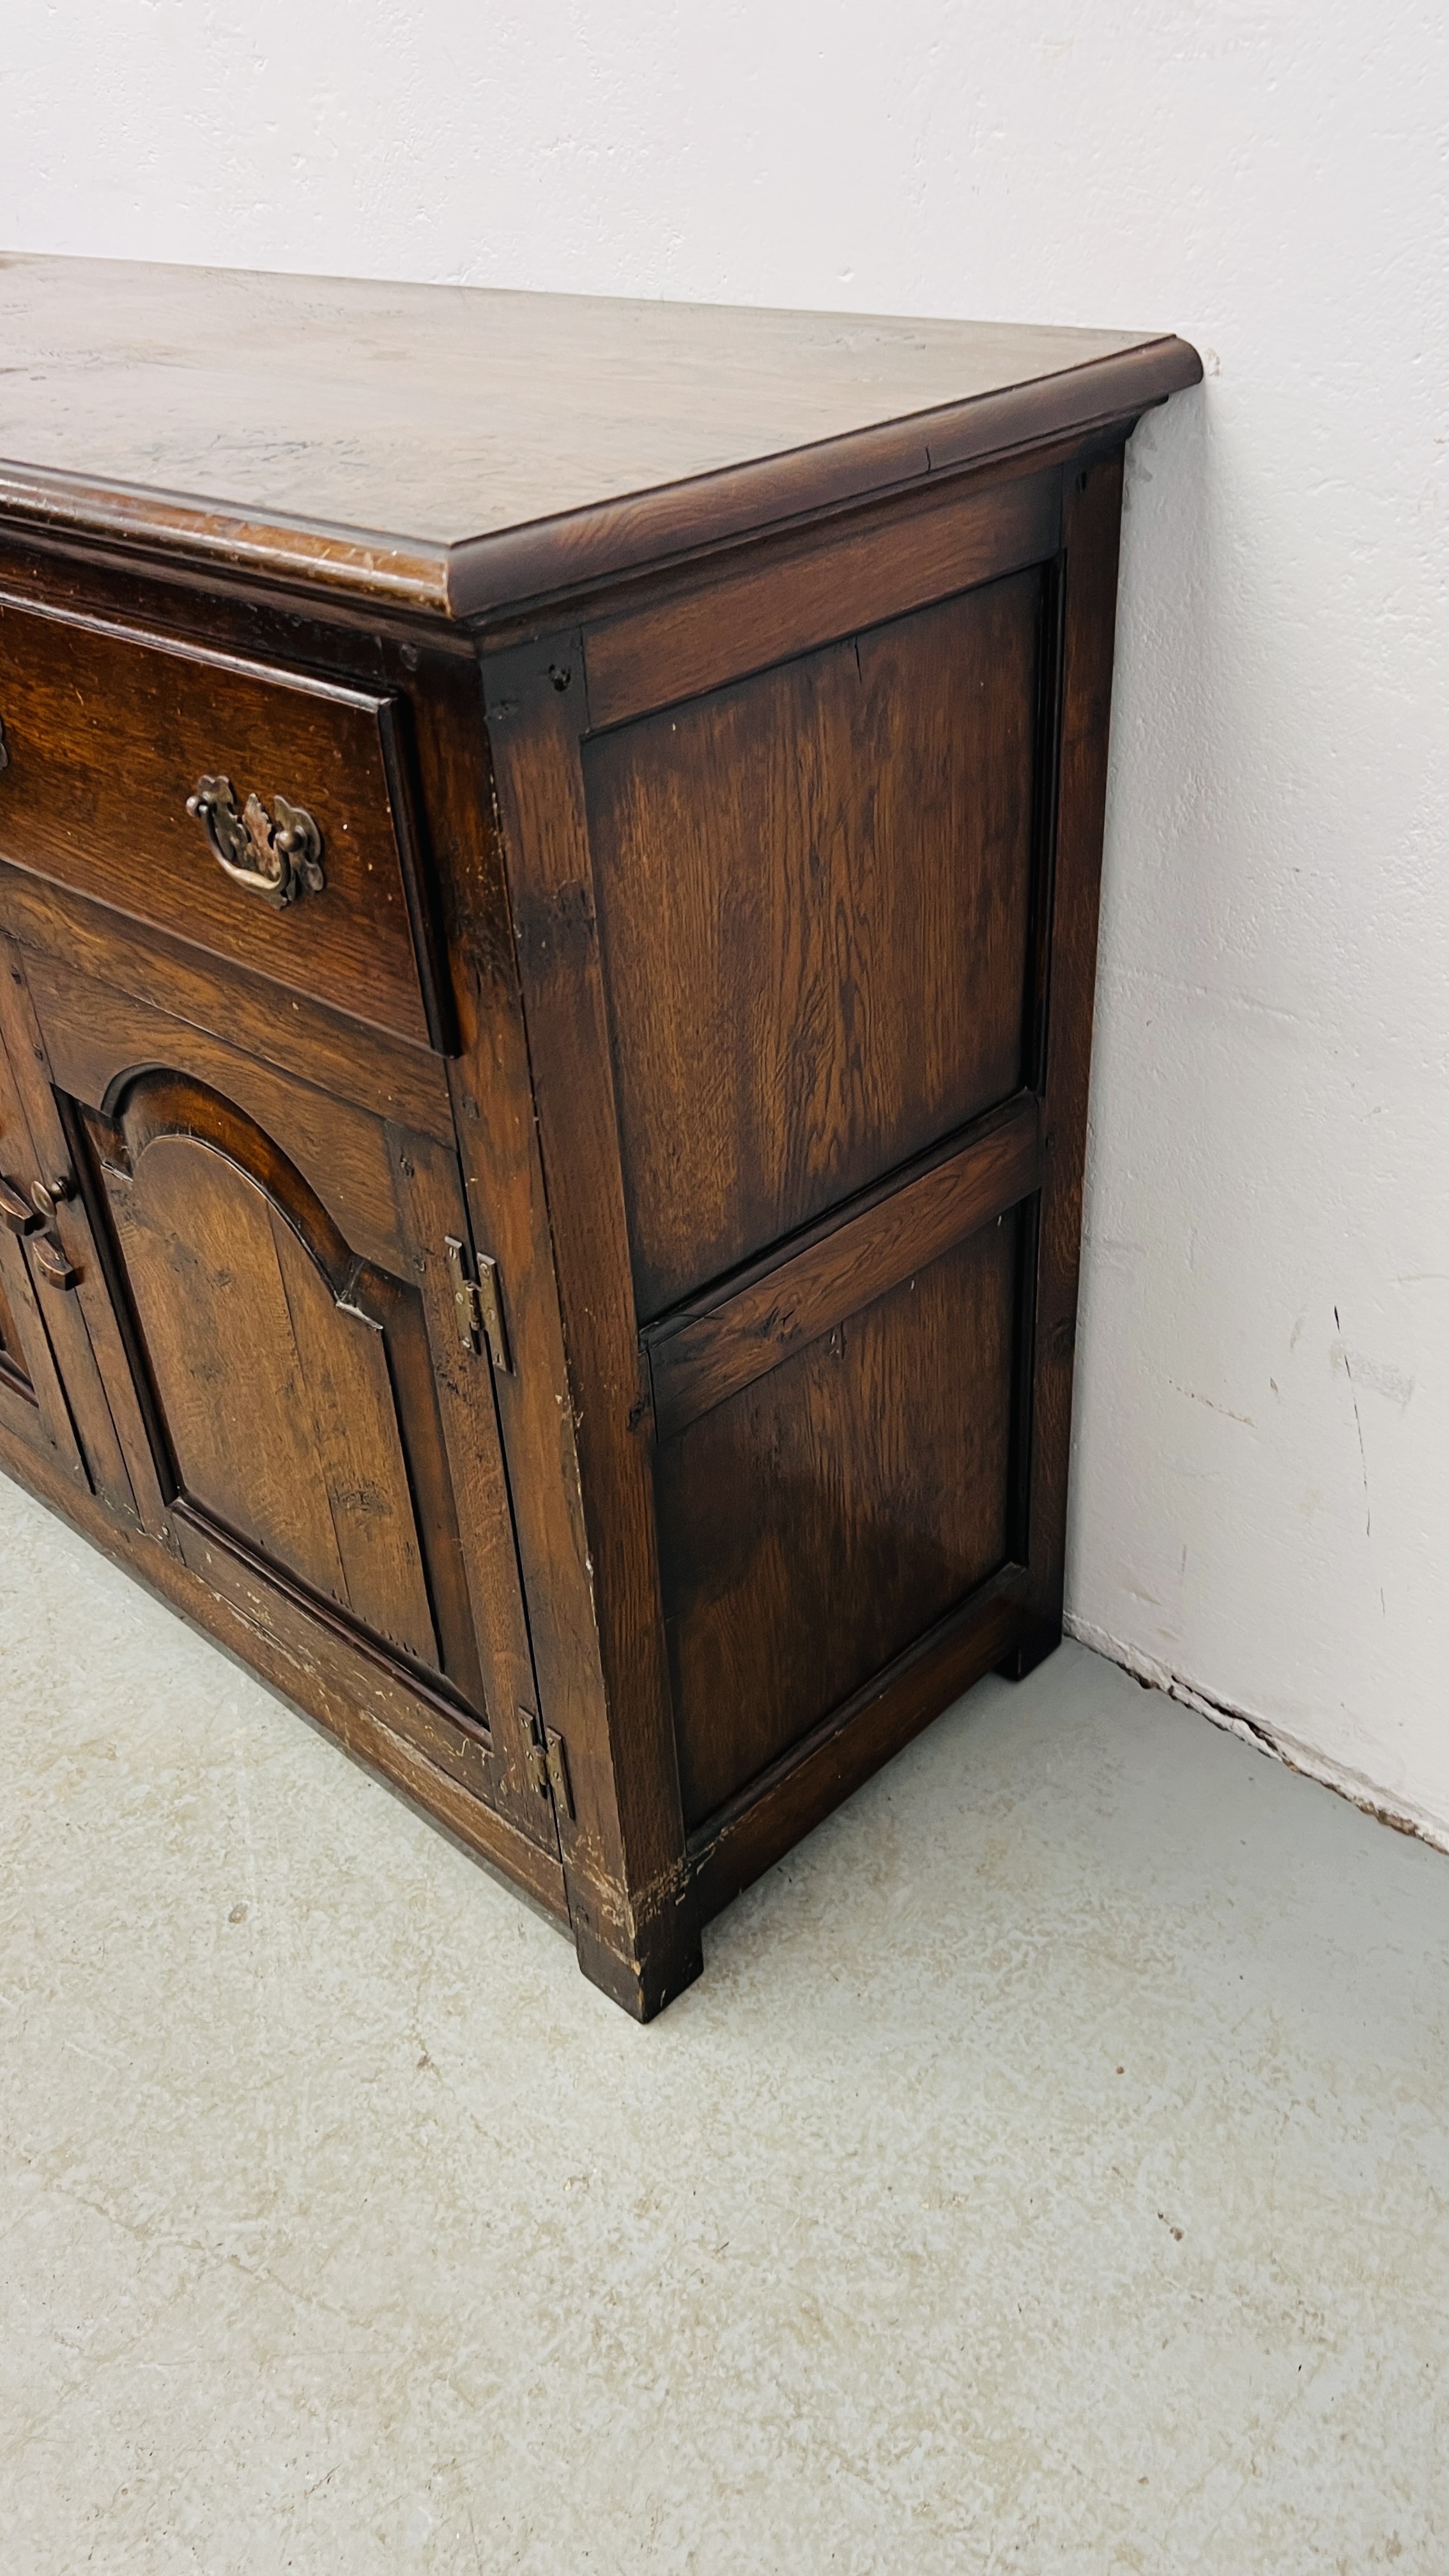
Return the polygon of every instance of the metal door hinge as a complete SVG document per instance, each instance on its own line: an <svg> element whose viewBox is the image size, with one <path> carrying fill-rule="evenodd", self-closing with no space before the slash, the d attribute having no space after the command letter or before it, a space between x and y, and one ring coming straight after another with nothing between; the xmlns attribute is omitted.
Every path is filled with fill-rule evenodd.
<svg viewBox="0 0 1449 2576"><path fill-rule="evenodd" d="M520 1708L519 1714L525 1731L525 1761L529 1785L540 1794L552 1797L556 1810L564 1818L572 1822L574 1813L566 1753L562 1738L556 1731L544 1727L536 1715Z"/></svg>
<svg viewBox="0 0 1449 2576"><path fill-rule="evenodd" d="M451 1276L460 1340L465 1350L476 1356L485 1340L494 1369L507 1374L511 1369L495 1260L488 1256L479 1256L477 1280L469 1278L464 1247L458 1238L446 1237L445 1248Z"/></svg>

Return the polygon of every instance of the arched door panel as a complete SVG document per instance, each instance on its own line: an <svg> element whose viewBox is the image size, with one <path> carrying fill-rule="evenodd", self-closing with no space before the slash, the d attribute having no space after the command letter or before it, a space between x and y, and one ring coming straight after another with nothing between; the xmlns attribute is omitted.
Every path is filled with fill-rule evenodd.
<svg viewBox="0 0 1449 2576"><path fill-rule="evenodd" d="M421 1288L359 1255L275 1139L219 1092L187 1076L155 1067L112 1079L101 1109L84 1113L96 1171L110 1211L119 1276L162 1478L174 1510L229 1540L336 1614L363 1640L441 1683L478 1722L490 1723Z"/></svg>
<svg viewBox="0 0 1449 2576"><path fill-rule="evenodd" d="M127 1186L113 1166L108 1185L124 1262L179 1491L188 1501L420 1663L442 1669L386 1348L386 1323L356 1302L346 1305L266 1196L237 1165L190 1137L162 1136L141 1155ZM400 1331L420 1322L415 1313L395 1316Z"/></svg>
<svg viewBox="0 0 1449 2576"><path fill-rule="evenodd" d="M539 1782L540 1719L489 1351L464 1312L474 1256L446 1086L363 1049L339 1095L335 1048L288 1024L288 1069L221 1036L208 1004L203 1026L43 955L3 951L0 1030L24 1057L26 1114L43 1168L73 1178L53 1228L75 1286L51 1301L57 1365L96 1491L115 1508L190 1567L246 1630L261 1628L347 1741L352 1715L393 1730L547 1851L558 1851L553 1805Z"/></svg>

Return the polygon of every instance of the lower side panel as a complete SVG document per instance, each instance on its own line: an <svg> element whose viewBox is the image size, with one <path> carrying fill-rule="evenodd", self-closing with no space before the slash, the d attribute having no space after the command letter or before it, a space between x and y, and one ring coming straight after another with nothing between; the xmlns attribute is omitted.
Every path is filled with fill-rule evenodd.
<svg viewBox="0 0 1449 2576"><path fill-rule="evenodd" d="M192 1569L138 1531L117 1522L94 1500L79 1493L60 1471L0 1429L0 1468L260 1678L268 1687L327 1729L354 1756L380 1775L567 1928L568 1904L561 1864L481 1802L397 1734L326 1670L303 1612L289 1618L285 1604L267 1603L268 1626L248 1616L238 1597L224 1598Z"/></svg>
<svg viewBox="0 0 1449 2576"><path fill-rule="evenodd" d="M1023 1675L1060 1641L1060 1630L1045 1631L1023 1604L1025 1577L1020 1567L1005 1568L915 1643L690 1837L690 1851L702 1918L708 1921L798 1843L972 1685L994 1670Z"/></svg>

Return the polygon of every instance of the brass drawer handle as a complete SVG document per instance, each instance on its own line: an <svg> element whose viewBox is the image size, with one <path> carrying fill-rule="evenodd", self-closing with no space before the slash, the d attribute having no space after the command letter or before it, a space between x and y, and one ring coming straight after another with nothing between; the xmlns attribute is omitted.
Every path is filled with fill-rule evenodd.
<svg viewBox="0 0 1449 2576"><path fill-rule="evenodd" d="M254 792L238 813L232 782L224 776L204 776L187 802L187 811L201 823L214 857L232 882L257 895L272 908L282 909L307 892L319 893L325 889L322 834L310 814L277 794L272 816Z"/></svg>

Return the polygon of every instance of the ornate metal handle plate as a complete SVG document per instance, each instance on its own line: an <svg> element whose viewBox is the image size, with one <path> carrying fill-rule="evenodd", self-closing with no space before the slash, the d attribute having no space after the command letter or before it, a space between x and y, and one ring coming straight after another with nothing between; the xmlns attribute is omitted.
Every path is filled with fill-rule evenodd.
<svg viewBox="0 0 1449 2576"><path fill-rule="evenodd" d="M254 792L238 812L231 780L223 776L206 776L187 800L187 811L201 823L214 857L232 882L257 895L272 908L282 909L307 892L319 893L325 889L322 834L309 813L277 794L272 816Z"/></svg>

